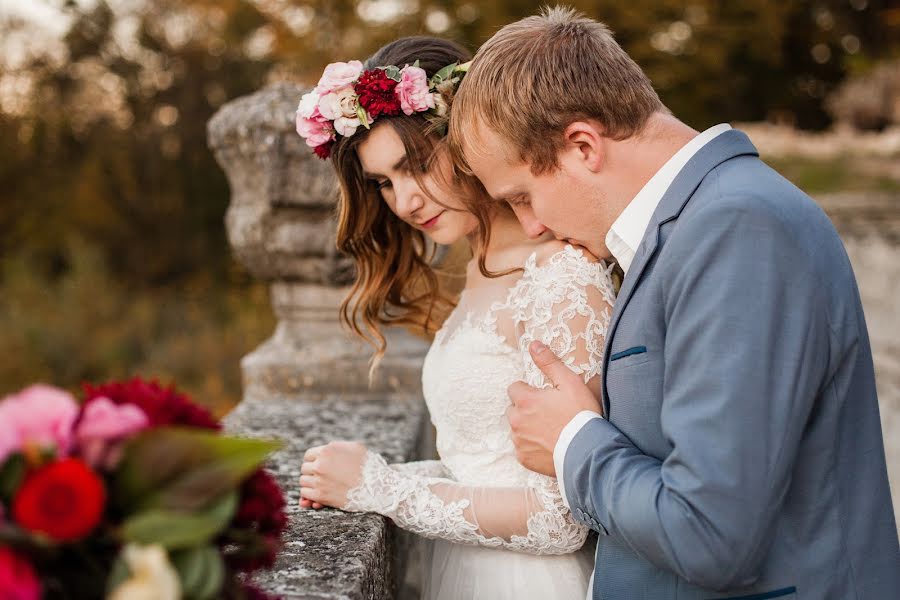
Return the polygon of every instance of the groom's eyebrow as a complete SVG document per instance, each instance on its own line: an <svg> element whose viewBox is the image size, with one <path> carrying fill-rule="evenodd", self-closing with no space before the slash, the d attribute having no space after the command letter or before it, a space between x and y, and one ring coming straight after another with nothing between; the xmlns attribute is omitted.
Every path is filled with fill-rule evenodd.
<svg viewBox="0 0 900 600"><path fill-rule="evenodd" d="M504 190L497 194L492 196L493 200L500 202L507 202L510 200L522 195L524 192L516 188L512 188L514 189Z"/></svg>

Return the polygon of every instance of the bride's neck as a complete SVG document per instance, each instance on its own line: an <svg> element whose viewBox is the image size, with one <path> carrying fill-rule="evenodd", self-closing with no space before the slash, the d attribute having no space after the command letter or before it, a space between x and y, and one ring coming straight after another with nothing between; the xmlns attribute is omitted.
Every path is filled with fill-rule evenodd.
<svg viewBox="0 0 900 600"><path fill-rule="evenodd" d="M498 208L490 220L490 237L486 252L488 256L528 241L528 237L513 213L505 209ZM481 242L476 231L469 235L470 244L475 251L479 250Z"/></svg>

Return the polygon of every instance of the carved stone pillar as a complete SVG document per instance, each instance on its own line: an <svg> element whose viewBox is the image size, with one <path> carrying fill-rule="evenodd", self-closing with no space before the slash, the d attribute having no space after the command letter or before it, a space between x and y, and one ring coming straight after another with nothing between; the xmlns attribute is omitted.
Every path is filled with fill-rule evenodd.
<svg viewBox="0 0 900 600"><path fill-rule="evenodd" d="M317 158L295 131L294 114L297 103L306 90L296 85L282 83L224 105L208 124L208 140L231 185L231 201L226 218L228 237L236 257L254 276L270 282L272 305L279 322L273 336L242 360L245 400L290 397L302 393L304 397L345 392L368 392L419 391L421 362L428 344L402 330L388 332L388 352L370 389L367 375L372 348L353 337L340 326L337 310L353 276L352 263L335 252L335 207L338 186L330 164Z"/></svg>

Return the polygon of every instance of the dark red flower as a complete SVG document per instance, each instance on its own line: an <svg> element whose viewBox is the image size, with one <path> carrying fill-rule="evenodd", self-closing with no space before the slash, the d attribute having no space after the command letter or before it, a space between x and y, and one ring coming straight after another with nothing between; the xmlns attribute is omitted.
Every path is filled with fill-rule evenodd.
<svg viewBox="0 0 900 600"><path fill-rule="evenodd" d="M263 469L259 469L243 483L241 490L241 503L233 521L235 526L244 529L252 529L262 534L280 536L286 527L287 519L284 509L285 502L282 490L272 476Z"/></svg>
<svg viewBox="0 0 900 600"><path fill-rule="evenodd" d="M283 492L270 474L263 469L259 469L245 481L240 490L240 504L230 527L241 532L238 537L227 542L229 546L225 556L227 564L238 572L249 573L273 566L278 552L281 546L281 535L287 525L287 517L284 510L285 504Z"/></svg>
<svg viewBox="0 0 900 600"><path fill-rule="evenodd" d="M240 591L242 600L280 600L281 596L273 596L261 590L253 584L248 582L242 582Z"/></svg>
<svg viewBox="0 0 900 600"><path fill-rule="evenodd" d="M118 404L131 403L142 409L149 419L149 428L165 425L177 425L220 430L222 425L208 410L192 402L189 397L176 391L174 387L163 388L157 381L145 381L139 378L124 382L111 382L97 386L84 383L85 404L96 397L106 397Z"/></svg>
<svg viewBox="0 0 900 600"><path fill-rule="evenodd" d="M332 146L334 145L334 141L330 141L320 145L313 148L314 153L321 159L325 160L330 157Z"/></svg>
<svg viewBox="0 0 900 600"><path fill-rule="evenodd" d="M402 105L394 92L398 82L388 77L383 69L372 69L362 73L354 87L359 99L359 104L365 108L372 120L382 114L392 116L400 114Z"/></svg>
<svg viewBox="0 0 900 600"><path fill-rule="evenodd" d="M48 464L28 475L13 500L12 511L14 520L25 529L43 533L59 541L74 541L85 537L98 525L104 509L106 494L103 482L87 465L78 459L68 458Z"/></svg>

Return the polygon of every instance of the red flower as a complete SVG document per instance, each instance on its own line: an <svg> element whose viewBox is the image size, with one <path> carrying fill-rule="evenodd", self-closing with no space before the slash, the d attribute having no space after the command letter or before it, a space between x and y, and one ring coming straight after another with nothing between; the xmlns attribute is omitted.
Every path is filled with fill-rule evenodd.
<svg viewBox="0 0 900 600"><path fill-rule="evenodd" d="M241 547L226 555L226 560L231 567L240 572L251 573L259 569L270 568L274 563L281 544L281 535L287 525L287 518L284 511L285 503L282 491L275 480L264 469L260 469L244 482L240 491L241 502L232 523L233 528L253 533Z"/></svg>
<svg viewBox="0 0 900 600"><path fill-rule="evenodd" d="M41 588L40 583L31 565L21 557L7 548L0 547L0 598L7 600L40 600L41 594Z"/></svg>
<svg viewBox="0 0 900 600"><path fill-rule="evenodd" d="M394 92L398 82L388 77L383 69L374 69L363 72L354 88L359 97L359 103L368 113L372 120L382 114L392 116L400 114L402 105Z"/></svg>
<svg viewBox="0 0 900 600"><path fill-rule="evenodd" d="M59 541L75 541L88 535L99 523L105 505L106 493L102 480L81 461L73 458L67 458L47 465L30 474L25 480L13 501L12 510L14 519L25 529L43 533Z"/></svg>
<svg viewBox="0 0 900 600"><path fill-rule="evenodd" d="M218 430L222 426L208 410L192 402L186 395L178 393L173 387L164 388L155 381L148 382L138 378L125 382L111 382L98 386L84 384L85 404L97 397L106 397L118 404L130 403L139 407L147 415L150 428L165 425L181 425Z"/></svg>
<svg viewBox="0 0 900 600"><path fill-rule="evenodd" d="M285 503L282 491L276 481L263 469L259 469L244 483L241 489L241 503L234 519L234 525L242 529L251 528L265 535L273 535L280 536L286 526L287 518L284 511Z"/></svg>
<svg viewBox="0 0 900 600"><path fill-rule="evenodd" d="M330 157L332 146L334 145L334 141L330 141L320 145L313 148L314 153L321 159L325 160Z"/></svg>
<svg viewBox="0 0 900 600"><path fill-rule="evenodd" d="M273 596L263 591L251 583L242 581L240 590L241 598L244 600L280 600L281 596Z"/></svg>

